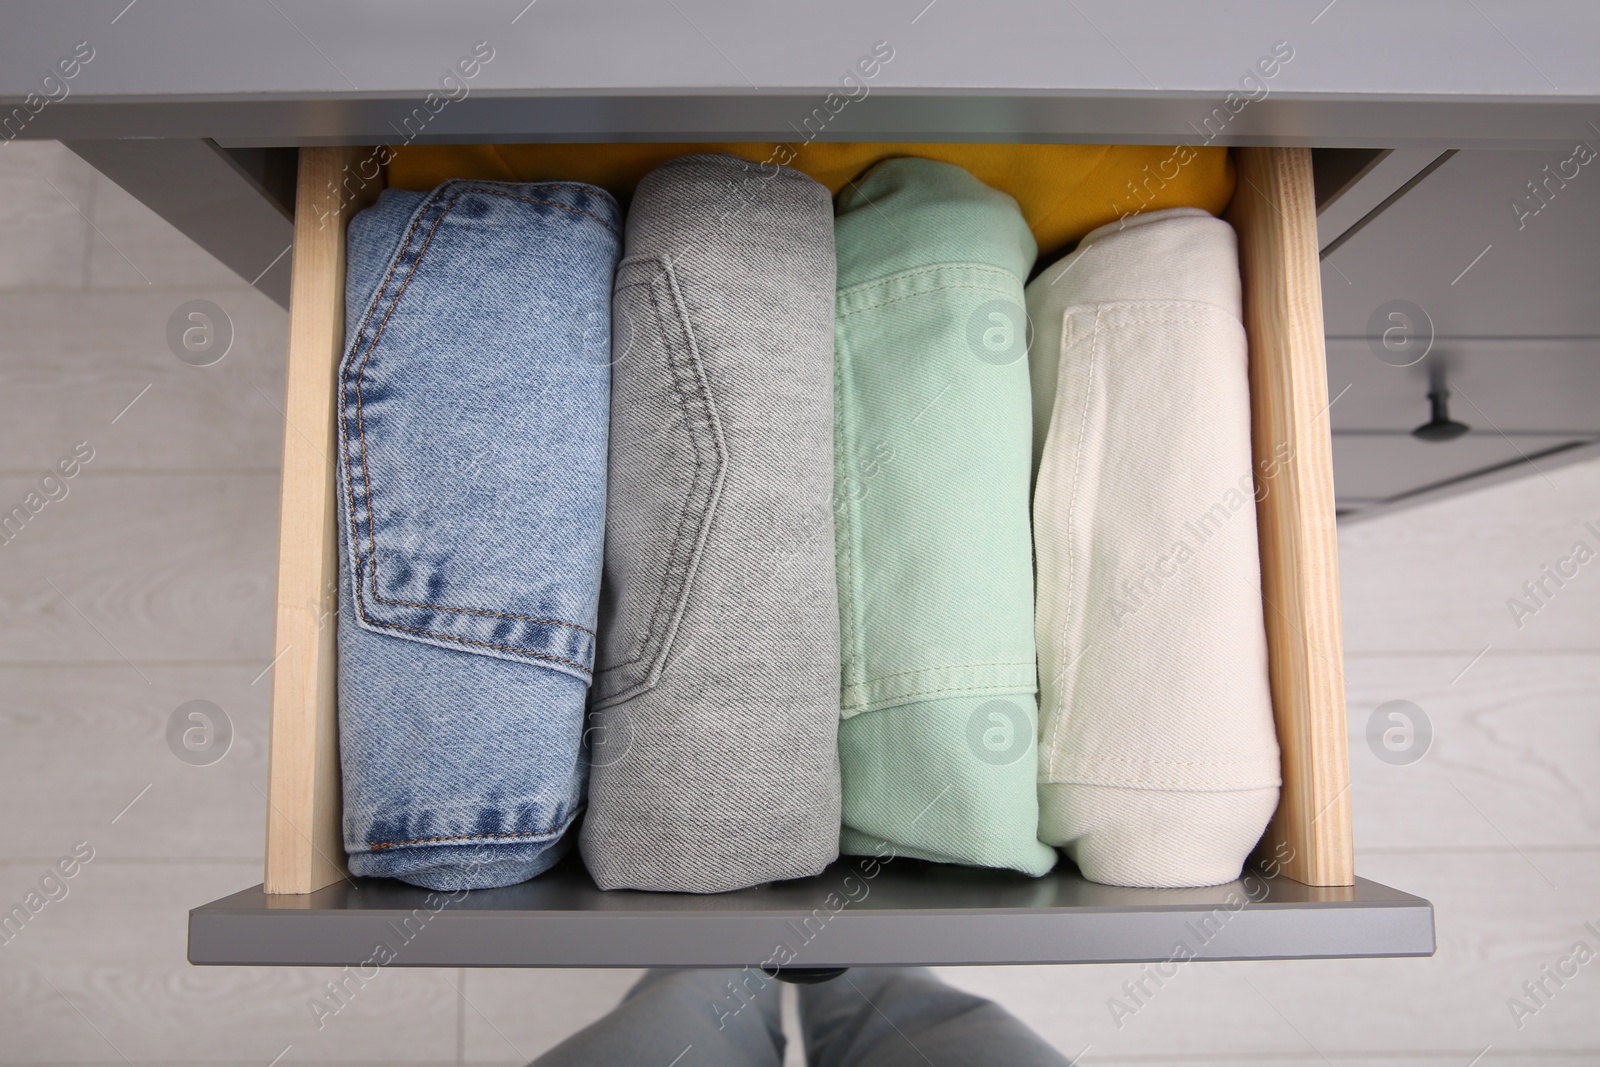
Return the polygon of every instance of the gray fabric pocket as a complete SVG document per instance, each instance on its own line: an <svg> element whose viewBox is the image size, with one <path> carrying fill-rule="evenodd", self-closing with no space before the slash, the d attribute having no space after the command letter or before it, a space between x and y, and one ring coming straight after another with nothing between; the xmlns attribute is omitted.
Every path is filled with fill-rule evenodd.
<svg viewBox="0 0 1600 1067"><path fill-rule="evenodd" d="M613 295L613 410L609 494L615 504L607 514L608 569L601 610L608 631L606 664L596 677L592 705L596 710L638 695L657 684L685 609L727 469L727 451L702 362L696 350L670 261L655 256L626 261L619 268Z"/></svg>

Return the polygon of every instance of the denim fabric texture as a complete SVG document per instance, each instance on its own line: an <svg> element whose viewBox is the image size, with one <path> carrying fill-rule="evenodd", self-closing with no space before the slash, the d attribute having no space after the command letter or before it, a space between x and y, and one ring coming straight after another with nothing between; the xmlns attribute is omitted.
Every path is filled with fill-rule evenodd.
<svg viewBox="0 0 1600 1067"><path fill-rule="evenodd" d="M1278 805L1281 768L1270 695L1256 520L1256 497L1274 491L1274 460L1252 465L1249 381L1236 236L1229 224L1200 210L1181 208L1135 216L1090 233L1075 252L1045 270L1026 290L1036 336L1031 355L1038 461L1034 507L1041 687L1040 838L1065 850L1089 880L1139 888L1215 885L1235 879Z"/></svg>
<svg viewBox="0 0 1600 1067"><path fill-rule="evenodd" d="M613 302L612 426L599 656L593 699L594 765L580 847L599 887L711 893L818 873L837 855L840 809L837 737L839 651L832 515L834 247L827 189L800 173L728 156L690 155L663 164L643 179L630 206Z"/></svg>
<svg viewBox="0 0 1600 1067"><path fill-rule="evenodd" d="M429 194L389 191L351 221L347 241L346 352L338 370L340 603L338 683L345 844L353 874L392 877L440 891L502 886L540 874L560 858L563 836L580 810L585 776L584 711L593 663L602 554L610 383L610 298L620 239L619 212L609 193L580 184L449 181Z"/></svg>
<svg viewBox="0 0 1600 1067"><path fill-rule="evenodd" d="M841 760L843 772L843 852L870 855L887 842L902 856L1043 874L1055 864L1055 853L1037 840L1035 653L1029 503L1031 418L1023 283L1034 261L1035 243L1014 199L949 163L902 157L880 164L840 196L838 221L837 390L838 569L842 618Z"/></svg>
<svg viewBox="0 0 1600 1067"><path fill-rule="evenodd" d="M613 1010L539 1057L530 1067L623 1067L627 1065L669 1065L674 1056L680 1056L680 1067L783 1067L786 1042L781 1019L780 980L755 972L726 969L653 969L645 972Z"/></svg>
<svg viewBox="0 0 1600 1067"><path fill-rule="evenodd" d="M812 1067L986 1067L1070 1067L1070 1061L997 1003L952 987L925 968L862 967L827 981L797 987L805 1063ZM668 1064L676 1054L687 1067L781 1067L787 1043L781 1027L780 981L748 967L743 970L648 970L612 1012L575 1034L534 1062L533 1067L613 1067L637 1064Z"/></svg>

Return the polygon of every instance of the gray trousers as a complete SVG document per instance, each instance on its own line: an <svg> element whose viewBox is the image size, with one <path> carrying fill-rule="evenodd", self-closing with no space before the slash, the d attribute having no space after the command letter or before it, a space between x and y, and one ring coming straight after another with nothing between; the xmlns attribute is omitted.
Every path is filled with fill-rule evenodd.
<svg viewBox="0 0 1600 1067"><path fill-rule="evenodd" d="M828 982L798 987L802 1029L809 1067L961 1067L1002 1064L1012 1067L1069 1067L1069 1060L993 1001L954 989L923 968L866 968L852 970ZM535 1067L622 1067L627 1064L669 1067L782 1067L785 1045L780 1018L780 983L733 970L651 970L610 1014L579 1032L536 1061Z"/></svg>

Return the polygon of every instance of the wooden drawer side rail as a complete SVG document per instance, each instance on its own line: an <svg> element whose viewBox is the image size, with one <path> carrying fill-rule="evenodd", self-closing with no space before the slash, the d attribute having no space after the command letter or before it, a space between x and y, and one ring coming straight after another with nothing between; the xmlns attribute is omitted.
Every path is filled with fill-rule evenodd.
<svg viewBox="0 0 1600 1067"><path fill-rule="evenodd" d="M336 666L337 558L335 552L335 378L343 347L345 236L347 219L375 197L382 180L360 181L359 168L372 154L360 148L312 147L300 151L294 235L282 476L269 757L265 892L275 894L308 894L345 877L336 714Z"/></svg>
<svg viewBox="0 0 1600 1067"><path fill-rule="evenodd" d="M1275 858L1290 877L1316 887L1354 884L1338 569L1324 336L1311 153L1302 148L1237 148L1238 184L1228 215L1239 235L1246 329L1249 343L1253 450L1256 466L1262 585L1274 713L1282 754L1281 803L1259 851L1262 858Z"/></svg>

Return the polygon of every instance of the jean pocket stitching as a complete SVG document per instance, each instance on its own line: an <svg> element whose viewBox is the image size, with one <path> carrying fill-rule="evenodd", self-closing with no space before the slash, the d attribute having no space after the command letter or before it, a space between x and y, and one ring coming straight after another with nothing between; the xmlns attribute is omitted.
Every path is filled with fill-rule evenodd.
<svg viewBox="0 0 1600 1067"><path fill-rule="evenodd" d="M448 187L443 185L415 215L380 284L340 372L340 431L343 445L347 504L354 561L355 608L363 621L374 628L414 634L455 643L499 650L567 665L591 674L592 665L523 647L474 640L423 627L411 627L373 617L368 610L362 576L370 570L372 599L381 604L514 619L576 630L594 638L593 630L564 620L533 617L507 612L387 599L378 592L373 484L368 458L361 387L365 372L395 310L416 274L441 224L462 197L473 191L559 207L566 205L496 190L477 189L470 185L457 188L447 200L442 200ZM349 395L353 389L356 398L355 417L362 472L362 509L365 513L368 551L363 560L349 427ZM438 210L415 256L410 255L419 227L431 212ZM388 304L370 341L365 338L374 317L387 300ZM390 297L389 289L402 265L406 265L404 279ZM365 350L351 380L354 356L365 344ZM590 215L569 207L575 214Z"/></svg>
<svg viewBox="0 0 1600 1067"><path fill-rule="evenodd" d="M397 848L427 844L474 840L517 838L550 838L554 831L550 830L527 831L465 834L460 835L427 837L396 841L370 842L368 846L369 851L376 852Z"/></svg>
<svg viewBox="0 0 1600 1067"><path fill-rule="evenodd" d="M1068 532L1067 547L1067 592L1062 604L1073 605L1078 576L1075 546L1071 534L1080 496L1084 438L1094 391L1093 384L1099 352L1099 339L1101 328L1101 310L1095 307L1093 313L1092 330L1089 339L1089 357L1085 373L1085 382L1074 445L1074 462L1067 505L1065 528ZM1046 773L1054 774L1061 735L1067 715L1055 714L1051 725ZM1067 663L1068 642L1073 635L1069 627L1063 625L1056 637L1055 659L1051 663ZM1064 314L1064 339L1071 335L1070 325L1075 308ZM1047 452L1055 427L1053 413L1046 443ZM1052 681L1053 691L1058 691L1054 687L1062 680L1058 677ZM1064 353L1057 353L1055 359L1061 360Z"/></svg>
<svg viewBox="0 0 1600 1067"><path fill-rule="evenodd" d="M642 289L648 294L667 354L667 368L674 378L674 395L683 411L690 444L694 451L695 474L685 498L671 542L667 571L657 591L655 602L636 652L629 658L604 667L600 673L607 675L635 665L651 656L650 650L654 644L657 630L669 599L676 604L685 582L673 578L679 567L673 560L685 539L685 528L698 511L703 518L705 506L695 507L699 495L694 489L700 483L705 464L702 437L695 431L699 421L690 409L678 369L673 363L673 346L666 338L661 324L665 321L659 296L651 282L638 282L619 286L617 290Z"/></svg>
<svg viewBox="0 0 1600 1067"><path fill-rule="evenodd" d="M852 284L840 290L836 297L836 315L843 318L903 301L946 291L971 290L1014 299L1016 287L1022 280L1007 270L988 264L957 261L899 271L882 277Z"/></svg>
<svg viewBox="0 0 1600 1067"><path fill-rule="evenodd" d="M694 451L695 468L668 552L654 604L634 655L602 667L595 674L602 678L624 676L624 685L597 700L597 705L619 702L652 688L658 681L687 606L726 475L727 451L717 407L671 261L664 257L650 257L660 273L648 280L618 285L618 291L640 287L648 293L674 393L682 409L689 442ZM650 667L643 677L627 679L628 670L648 661Z"/></svg>

